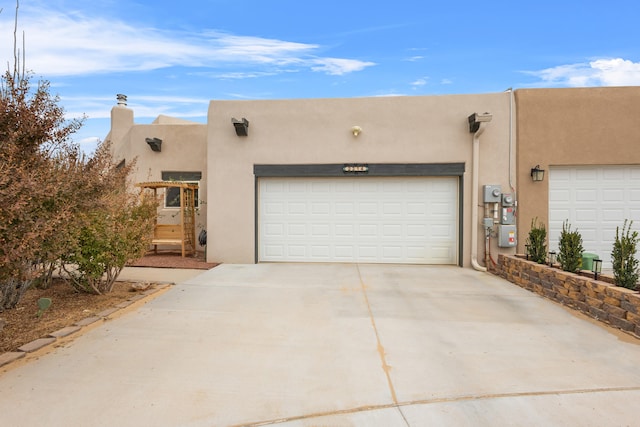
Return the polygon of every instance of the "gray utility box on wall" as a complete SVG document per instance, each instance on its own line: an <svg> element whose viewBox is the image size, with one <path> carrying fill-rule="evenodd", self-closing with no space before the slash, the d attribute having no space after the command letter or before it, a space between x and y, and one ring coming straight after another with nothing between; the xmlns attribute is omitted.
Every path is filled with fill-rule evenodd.
<svg viewBox="0 0 640 427"><path fill-rule="evenodd" d="M501 185L483 185L483 203L499 203L501 198Z"/></svg>
<svg viewBox="0 0 640 427"><path fill-rule="evenodd" d="M498 227L498 246L503 248L510 247L516 247L516 225L509 225L499 224Z"/></svg>

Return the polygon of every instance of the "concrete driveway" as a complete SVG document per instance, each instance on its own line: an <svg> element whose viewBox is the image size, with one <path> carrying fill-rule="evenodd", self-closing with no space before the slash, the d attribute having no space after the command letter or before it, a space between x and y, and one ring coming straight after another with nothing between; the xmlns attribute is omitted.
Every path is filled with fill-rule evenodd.
<svg viewBox="0 0 640 427"><path fill-rule="evenodd" d="M225 426L248 425L308 426L606 426L638 425L637 403L640 399L640 341L617 333L491 275L457 267L424 266L261 264L257 265L222 265L176 286L144 306L93 329L38 359L0 374L0 412L2 426Z"/></svg>

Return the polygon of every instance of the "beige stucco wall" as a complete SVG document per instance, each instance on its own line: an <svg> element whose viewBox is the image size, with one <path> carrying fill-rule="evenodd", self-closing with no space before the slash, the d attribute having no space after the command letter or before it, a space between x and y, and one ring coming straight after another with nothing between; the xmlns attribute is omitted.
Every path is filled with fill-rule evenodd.
<svg viewBox="0 0 640 427"><path fill-rule="evenodd" d="M207 207L207 183L206 150L207 126L203 124L165 117L159 117L153 124L133 124L133 111L127 107L117 106L112 109L112 128L108 137L112 142L112 148L116 162L124 159L127 163L135 159L136 164L132 177L132 183L151 181L162 181L161 171L197 171L202 172L202 179L200 183L199 193L200 207L196 215L196 237L201 229L206 229ZM159 207L159 223L171 224L180 222L179 210ZM154 137L163 140L160 153L152 151L145 139Z"/></svg>
<svg viewBox="0 0 640 427"><path fill-rule="evenodd" d="M640 138L637 127L640 110L640 87L600 87L595 88L545 89L521 89L515 91L517 119L517 173L519 208L518 212L519 252L524 252L524 244L533 218L537 218L548 226L548 176L541 182L534 183L530 176L530 169L537 165L548 172L550 166L590 165L621 165L640 164Z"/></svg>
<svg viewBox="0 0 640 427"><path fill-rule="evenodd" d="M464 234L461 239L464 246L463 265L470 266L472 135L469 131L467 117L474 112L490 112L494 116L480 140L479 192L483 184L501 184L504 192L509 192L509 145L511 92L476 95L280 100L256 101L211 101L208 115L208 200L212 206L208 211L208 241L207 256L209 261L233 263L255 263L255 189L254 164L393 163L440 163L463 162L467 165L464 177ZM249 137L237 137L231 121L232 117L249 119ZM482 260L484 252L484 233L480 230L478 234L478 258ZM356 124L364 129L358 138L354 138L350 130ZM484 216L480 206L479 220Z"/></svg>

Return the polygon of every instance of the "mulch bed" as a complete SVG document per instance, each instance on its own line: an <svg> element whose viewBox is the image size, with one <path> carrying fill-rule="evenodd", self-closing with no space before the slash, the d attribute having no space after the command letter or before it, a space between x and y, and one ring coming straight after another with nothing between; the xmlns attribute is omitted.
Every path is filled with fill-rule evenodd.
<svg viewBox="0 0 640 427"><path fill-rule="evenodd" d="M206 263L204 252L198 252L194 255L189 255L182 257L180 252L168 251L159 251L157 254L153 252L149 252L143 257L128 264L128 266L139 267L169 268L198 269L207 270L216 267L218 263Z"/></svg>

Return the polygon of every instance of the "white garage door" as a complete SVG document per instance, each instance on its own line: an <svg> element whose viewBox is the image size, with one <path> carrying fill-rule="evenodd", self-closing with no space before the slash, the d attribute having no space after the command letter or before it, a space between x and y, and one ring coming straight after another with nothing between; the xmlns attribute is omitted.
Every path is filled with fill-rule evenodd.
<svg viewBox="0 0 640 427"><path fill-rule="evenodd" d="M615 237L616 227L622 228L625 219L634 220L633 229L640 230L640 166L589 166L587 167L551 167L549 173L549 233L550 249L557 249L563 221L568 219L574 230L576 226L582 235L585 251L597 254L603 261L603 268L611 268L611 252Z"/></svg>
<svg viewBox="0 0 640 427"><path fill-rule="evenodd" d="M458 251L458 179L454 177L413 177L409 178L369 177L346 178L259 178L259 257L260 261L341 262L442 264L456 264Z"/></svg>

